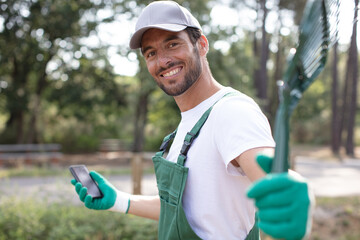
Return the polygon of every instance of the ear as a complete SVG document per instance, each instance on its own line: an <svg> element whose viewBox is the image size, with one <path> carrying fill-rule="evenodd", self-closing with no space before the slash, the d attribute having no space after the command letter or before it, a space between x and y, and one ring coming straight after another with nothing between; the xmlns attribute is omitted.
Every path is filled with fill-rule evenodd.
<svg viewBox="0 0 360 240"><path fill-rule="evenodd" d="M206 37L204 36L206 35L201 35L201 36L198 41L199 47L199 52L201 56L206 55L209 49L208 41Z"/></svg>

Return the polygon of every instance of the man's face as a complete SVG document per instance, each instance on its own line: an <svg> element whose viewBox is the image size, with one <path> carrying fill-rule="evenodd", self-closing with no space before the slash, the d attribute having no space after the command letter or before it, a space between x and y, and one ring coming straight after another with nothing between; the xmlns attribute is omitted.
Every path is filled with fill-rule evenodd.
<svg viewBox="0 0 360 240"><path fill-rule="evenodd" d="M142 39L142 47L141 49L145 59L149 73L151 74L161 89L167 94L171 96L178 96L182 94L192 86L198 79L202 70L199 52L195 43L195 47L191 42L186 31L176 32L171 32L158 29L151 29L146 31Z"/></svg>

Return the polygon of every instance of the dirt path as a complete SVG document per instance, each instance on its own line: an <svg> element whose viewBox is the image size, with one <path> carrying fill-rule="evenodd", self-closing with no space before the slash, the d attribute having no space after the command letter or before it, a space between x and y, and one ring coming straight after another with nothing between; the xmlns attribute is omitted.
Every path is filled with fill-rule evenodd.
<svg viewBox="0 0 360 240"><path fill-rule="evenodd" d="M315 195L318 196L334 197L345 196L360 195L360 160L350 159L345 159L341 162L337 161L325 161L313 158L305 157L296 157L296 171L306 178L307 178L314 190Z"/></svg>

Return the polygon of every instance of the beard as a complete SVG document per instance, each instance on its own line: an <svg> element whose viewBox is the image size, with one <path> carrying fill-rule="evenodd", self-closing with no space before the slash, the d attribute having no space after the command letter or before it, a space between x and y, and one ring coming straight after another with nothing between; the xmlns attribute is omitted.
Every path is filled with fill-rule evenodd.
<svg viewBox="0 0 360 240"><path fill-rule="evenodd" d="M174 86L170 87L165 87L160 81L156 81L158 85L167 95L172 96L178 96L182 94L188 90L199 78L200 75L202 71L202 68L200 60L200 56L197 48L195 46L193 52L194 53L188 64L191 67L185 75L184 80ZM170 63L167 69L182 63L183 62L173 62L171 63ZM159 70L160 71L158 72L167 70L163 68Z"/></svg>

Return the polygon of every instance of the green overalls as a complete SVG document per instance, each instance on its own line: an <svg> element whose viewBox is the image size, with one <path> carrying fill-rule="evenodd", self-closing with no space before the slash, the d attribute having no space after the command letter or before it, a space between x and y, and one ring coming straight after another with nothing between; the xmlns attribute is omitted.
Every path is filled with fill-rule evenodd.
<svg viewBox="0 0 360 240"><path fill-rule="evenodd" d="M181 150L176 163L170 162L163 157L169 143L176 136L176 130L172 133L165 137L159 151L155 155L152 159L153 160L161 205L158 234L158 239L161 240L180 239L184 240L191 239L200 239L194 232L188 222L182 205L182 199L189 169L184 166L187 158L187 153L193 141L198 135L200 130L207 119L213 107L217 103L215 102L202 116L192 129L186 136ZM245 240L260 240L259 231L255 222L255 224ZM238 94L236 91L232 93L228 93L223 97Z"/></svg>

